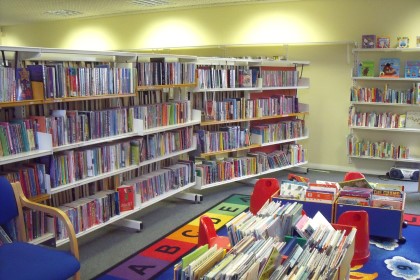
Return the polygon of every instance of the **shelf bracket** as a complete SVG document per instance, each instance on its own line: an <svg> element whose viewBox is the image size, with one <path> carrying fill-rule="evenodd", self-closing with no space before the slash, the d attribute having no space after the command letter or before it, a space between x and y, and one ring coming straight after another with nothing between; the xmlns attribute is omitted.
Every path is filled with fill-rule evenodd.
<svg viewBox="0 0 420 280"><path fill-rule="evenodd" d="M180 199L189 200L187 201L192 201L197 204L203 201L203 196L200 194L186 192L180 193L179 193L173 196Z"/></svg>
<svg viewBox="0 0 420 280"><path fill-rule="evenodd" d="M143 229L143 225L141 221L134 220L128 219L122 219L114 222L111 224L118 226L132 229L137 230L135 231L139 232Z"/></svg>

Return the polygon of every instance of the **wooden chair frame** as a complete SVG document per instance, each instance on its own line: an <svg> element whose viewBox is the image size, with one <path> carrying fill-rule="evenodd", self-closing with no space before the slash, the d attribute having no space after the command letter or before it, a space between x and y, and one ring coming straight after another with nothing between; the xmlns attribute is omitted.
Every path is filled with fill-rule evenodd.
<svg viewBox="0 0 420 280"><path fill-rule="evenodd" d="M43 212L60 219L64 222L69 238L69 249L72 254L79 260L79 255L78 244L74 228L70 221L69 217L64 212L59 209L49 206L28 200L24 194L22 190L20 182L15 182L17 183L12 183L13 190L15 195L17 206L18 211L17 222L18 241L24 242L28 242L27 238L26 233L23 215L23 207L25 207L37 211ZM80 269L73 277L74 280L80 280Z"/></svg>

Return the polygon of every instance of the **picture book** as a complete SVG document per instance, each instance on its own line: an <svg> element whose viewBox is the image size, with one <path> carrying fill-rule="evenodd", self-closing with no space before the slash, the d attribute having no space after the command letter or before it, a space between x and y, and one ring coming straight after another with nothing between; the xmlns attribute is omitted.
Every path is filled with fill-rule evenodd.
<svg viewBox="0 0 420 280"><path fill-rule="evenodd" d="M400 59L398 58L382 58L380 59L379 68L379 76L385 78L395 77L399 77L400 71Z"/></svg>
<svg viewBox="0 0 420 280"><path fill-rule="evenodd" d="M409 46L409 38L404 36L402 37L397 37L397 43L398 41L397 48L408 48Z"/></svg>
<svg viewBox="0 0 420 280"><path fill-rule="evenodd" d="M377 40L377 42L376 47L379 48L390 48L390 37L386 36L381 36L380 38L378 35Z"/></svg>
<svg viewBox="0 0 420 280"><path fill-rule="evenodd" d="M117 186L118 195L119 193L119 198L120 212L132 210L134 209L134 187L130 185L122 185L118 187Z"/></svg>
<svg viewBox="0 0 420 280"><path fill-rule="evenodd" d="M16 101L30 100L33 99L30 77L29 71L25 68L17 68L16 71Z"/></svg>
<svg viewBox="0 0 420 280"><path fill-rule="evenodd" d="M365 178L359 178L361 179L356 179L347 181L339 182L339 184L341 188L348 187L354 187L363 188L372 189L372 187L369 183Z"/></svg>
<svg viewBox="0 0 420 280"><path fill-rule="evenodd" d="M359 65L359 69L358 74L359 77L374 77L374 69L375 65L374 61L361 61Z"/></svg>
<svg viewBox="0 0 420 280"><path fill-rule="evenodd" d="M376 35L362 35L362 48L375 48L376 42Z"/></svg>
<svg viewBox="0 0 420 280"><path fill-rule="evenodd" d="M420 111L409 111L411 112L407 112L406 116L405 125L406 128L411 128L420 129Z"/></svg>
<svg viewBox="0 0 420 280"><path fill-rule="evenodd" d="M404 76L406 78L419 78L420 76L420 60L409 60L407 61L406 62Z"/></svg>

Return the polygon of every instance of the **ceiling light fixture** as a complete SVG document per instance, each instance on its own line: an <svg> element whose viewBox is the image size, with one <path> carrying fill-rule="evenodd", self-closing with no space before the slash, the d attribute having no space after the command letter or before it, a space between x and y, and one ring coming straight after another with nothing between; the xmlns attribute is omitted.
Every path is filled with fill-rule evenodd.
<svg viewBox="0 0 420 280"><path fill-rule="evenodd" d="M142 6L160 6L169 4L169 2L164 0L132 0L131 2L134 4Z"/></svg>
<svg viewBox="0 0 420 280"><path fill-rule="evenodd" d="M45 13L50 15L61 16L65 16L63 17L70 16L78 15L82 14L82 13L78 11L68 10L49 10L51 11L46 11Z"/></svg>

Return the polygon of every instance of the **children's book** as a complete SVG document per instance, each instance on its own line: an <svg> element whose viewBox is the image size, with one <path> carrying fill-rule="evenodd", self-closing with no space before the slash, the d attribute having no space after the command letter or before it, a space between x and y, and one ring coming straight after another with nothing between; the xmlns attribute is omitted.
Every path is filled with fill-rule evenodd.
<svg viewBox="0 0 420 280"><path fill-rule="evenodd" d="M359 65L359 69L358 74L359 77L373 77L374 75L374 69L375 65L374 61L361 61Z"/></svg>
<svg viewBox="0 0 420 280"><path fill-rule="evenodd" d="M385 78L395 77L399 77L400 71L400 59L398 58L382 58L380 59L379 70L379 76Z"/></svg>
<svg viewBox="0 0 420 280"><path fill-rule="evenodd" d="M420 76L420 60L408 60L407 62L406 60L405 71L405 78L419 78Z"/></svg>
<svg viewBox="0 0 420 280"><path fill-rule="evenodd" d="M420 112L418 111L409 111L411 112L407 112L406 116L405 125L406 128L413 128L420 129Z"/></svg>
<svg viewBox="0 0 420 280"><path fill-rule="evenodd" d="M376 35L362 35L362 48L375 48L376 42Z"/></svg>
<svg viewBox="0 0 420 280"><path fill-rule="evenodd" d="M33 99L33 95L31 85L30 76L29 71L25 68L17 68L16 71L16 101L30 100Z"/></svg>
<svg viewBox="0 0 420 280"><path fill-rule="evenodd" d="M119 198L120 212L132 210L134 209L134 187L130 185L122 185L118 187L117 186L118 195L119 193Z"/></svg>
<svg viewBox="0 0 420 280"><path fill-rule="evenodd" d="M383 37L377 37L377 42L376 47L379 48L390 48L390 37L386 36L381 36Z"/></svg>

